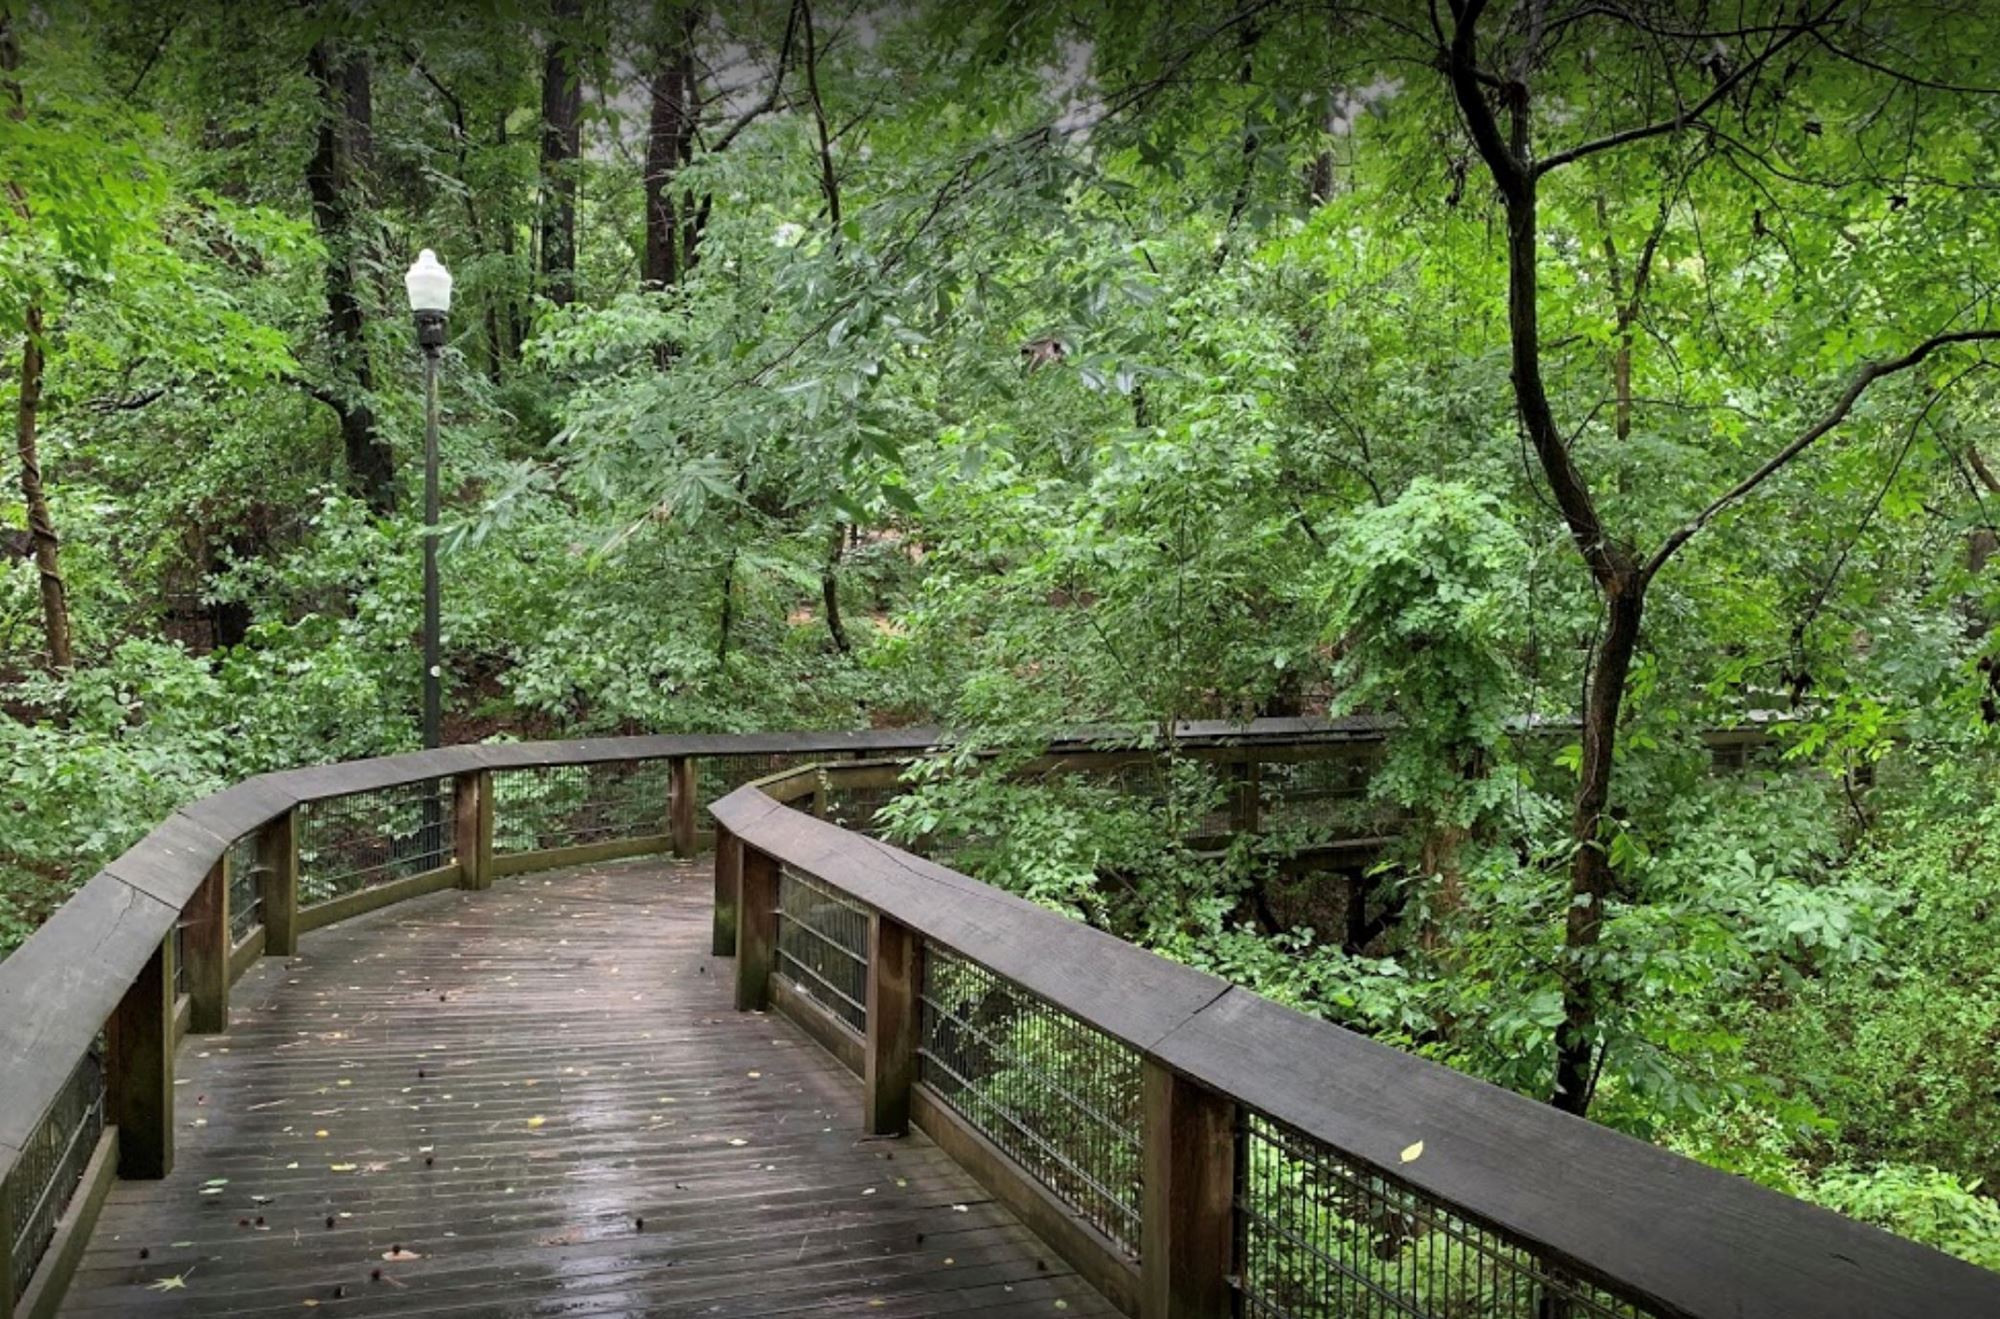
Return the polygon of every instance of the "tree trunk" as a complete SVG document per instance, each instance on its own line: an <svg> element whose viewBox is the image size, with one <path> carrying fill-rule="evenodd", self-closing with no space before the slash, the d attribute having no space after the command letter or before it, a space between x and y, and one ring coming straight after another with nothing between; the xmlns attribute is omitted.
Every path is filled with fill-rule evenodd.
<svg viewBox="0 0 2000 1319"><path fill-rule="evenodd" d="M350 486L379 517L396 511L394 457L372 411L372 368L366 344L366 316L360 296L360 269L365 240L361 230L360 207L365 206L367 177L372 151L372 102L369 65L365 55L336 51L328 38L314 44L308 56L309 72L320 92L319 123L306 175L315 222L329 253L326 277L327 328L337 365L337 384L315 394L334 408L339 419Z"/></svg>
<svg viewBox="0 0 2000 1319"><path fill-rule="evenodd" d="M509 204L503 205L500 221L500 247L508 277L504 292L499 296L503 302L502 324L508 357L518 358L520 347L528 337L521 306L515 296L517 286L515 282L517 244L517 216L511 204L515 196L511 186L508 191ZM503 152L508 144L507 113L503 110L498 116L494 145Z"/></svg>
<svg viewBox="0 0 2000 1319"><path fill-rule="evenodd" d="M718 664L726 664L731 642L735 615L734 580L737 555L733 549L725 563L722 579L717 656Z"/></svg>
<svg viewBox="0 0 2000 1319"><path fill-rule="evenodd" d="M1609 805L1618 723L1630 667L1637 650L1645 598L1645 581L1634 572L1605 586L1605 628L1593 659L1583 718L1580 780L1572 817L1571 899L1565 926L1564 1023L1557 1041L1558 1064L1552 1105L1582 1117L1592 1098L1598 1059L1594 1035L1599 1007L1590 963L1602 935L1603 905L1614 879L1603 828Z"/></svg>
<svg viewBox="0 0 2000 1319"><path fill-rule="evenodd" d="M682 210L694 210L693 205L677 206L673 191L678 172L691 161L700 106L695 61L695 42L702 18L698 4L672 4L662 0L656 18L659 31L655 71L651 84L651 108L644 183L646 220L642 279L655 288L673 288L695 264L693 214L682 216Z"/></svg>
<svg viewBox="0 0 2000 1319"><path fill-rule="evenodd" d="M836 523L830 539L829 551L821 576L822 599L829 636L836 650L842 654L850 654L852 648L843 623L838 594L838 569L842 556L848 530L846 523Z"/></svg>
<svg viewBox="0 0 2000 1319"><path fill-rule="evenodd" d="M571 30L581 12L580 0L554 0L543 73L542 94L541 174L543 194L541 218L541 262L544 293L557 305L568 305L576 297L576 180L573 167L580 154L581 80Z"/></svg>
<svg viewBox="0 0 2000 1319"><path fill-rule="evenodd" d="M60 544L47 502L39 464L38 419L45 372L42 311L39 304L30 303L25 316L26 341L22 353L17 410L17 451L21 466L21 487L27 512L27 522L39 578L45 636L50 665L59 672L74 667L66 586L60 566Z"/></svg>
<svg viewBox="0 0 2000 1319"><path fill-rule="evenodd" d="M1555 420L1541 369L1538 306L1538 180L1530 161L1530 104L1527 86L1515 80L1499 89L1509 118L1505 134L1487 96L1476 56L1475 26L1481 5L1463 6L1444 64L1466 125L1503 198L1507 221L1508 303L1511 379L1517 409L1552 496L1574 544L1602 596L1606 622L1592 653L1583 717L1582 762L1572 821L1571 906L1567 909L1563 987L1564 1022L1555 1036L1558 1064L1550 1103L1577 1116L1586 1113L1599 1060L1595 1043L1600 1009L1591 961L1602 932L1603 904L1614 875L1600 834L1609 803L1618 724L1627 677L1639 641L1647 577L1628 548L1605 528L1587 481L1572 460L1566 438Z"/></svg>
<svg viewBox="0 0 2000 1319"><path fill-rule="evenodd" d="M26 508L28 533L37 565L46 642L51 668L65 672L73 667L70 620L65 580L60 567L60 544L46 498L39 462L39 414L46 371L43 310L39 301L29 301L24 314L24 334L17 402L17 451L21 466L21 487ZM8 118L17 124L26 120L27 110L22 88L15 76L20 64L20 50L11 12L0 10L0 83L4 83ZM18 183L10 180L7 185L8 198L24 225L33 219L28 200Z"/></svg>

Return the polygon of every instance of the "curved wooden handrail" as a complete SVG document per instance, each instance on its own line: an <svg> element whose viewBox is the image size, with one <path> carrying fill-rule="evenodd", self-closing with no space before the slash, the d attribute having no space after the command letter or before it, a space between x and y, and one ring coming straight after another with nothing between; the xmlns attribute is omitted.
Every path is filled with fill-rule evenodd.
<svg viewBox="0 0 2000 1319"><path fill-rule="evenodd" d="M1023 901L948 868L792 809L782 800L843 768L795 766L775 782L741 788L711 806L721 837L815 876L917 935L994 972L1130 1048L1163 1074L1271 1118L1662 1315L2000 1314L2000 1278L1317 1021ZM946 742L937 729L853 732L645 736L465 746L262 774L183 807L91 879L0 967L0 1178L8 1176L101 1031L119 1014L235 843L277 826L289 840L291 813L316 802L446 780L486 782L491 773L667 760L681 773L707 756L909 758ZM1165 733L1081 727L1050 741L1051 763L1115 765L1166 744L1212 758L1259 762L1337 755L1382 740L1393 721L1360 719L1184 723ZM673 829L693 839L692 791L682 792ZM1405 1165L1398 1156L1414 1139L1426 1141L1426 1157ZM171 1093L153 1096L155 1119L171 1123ZM1723 744L1759 733L1725 729L1708 740ZM227 952L255 958L262 939ZM332 902L323 919L361 909ZM1520 733L1567 731L1539 724Z"/></svg>
<svg viewBox="0 0 2000 1319"><path fill-rule="evenodd" d="M724 755L776 754L819 755L919 751L938 742L935 729L857 732L644 736L533 743L479 744L261 774L181 808L91 879L0 966L0 1179L7 1175L74 1067L178 919L204 879L233 841L304 803L441 779L473 771Z"/></svg>
<svg viewBox="0 0 2000 1319"><path fill-rule="evenodd" d="M1936 1319L2000 1316L2000 1275L1366 1038L1115 938L916 855L816 818L752 782L712 805L711 813L737 844L835 888L887 919L1021 987L1208 1094L1270 1118L1656 1315L1717 1318ZM1421 1141L1421 1158L1404 1158Z"/></svg>
<svg viewBox="0 0 2000 1319"><path fill-rule="evenodd" d="M264 773L185 805L91 879L0 966L0 1179L6 1176L70 1073L231 842L298 807L315 801L443 779L470 772L725 755L859 756L920 753L947 741L937 728L856 731L649 735L538 742L477 744ZM1195 721L1174 726L1172 740L1194 746L1369 742L1381 738L1388 722L1366 716L1332 720ZM1051 741L1055 748L1083 749L1113 740L1130 745L1137 735L1130 729L1080 726Z"/></svg>

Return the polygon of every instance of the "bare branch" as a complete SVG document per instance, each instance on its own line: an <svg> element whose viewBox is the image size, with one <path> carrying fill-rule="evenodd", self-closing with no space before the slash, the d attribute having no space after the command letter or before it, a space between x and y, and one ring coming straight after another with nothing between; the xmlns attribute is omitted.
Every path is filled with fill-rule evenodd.
<svg viewBox="0 0 2000 1319"><path fill-rule="evenodd" d="M1917 366L1942 348L1966 343L2000 342L2000 328L1948 332L1930 337L1897 358L1877 360L1864 364L1832 408L1775 454L1759 468L1716 499L1687 523L1672 533L1645 565L1642 576L1649 580L1695 535L1718 515L1740 501L1843 422L1869 387L1878 381Z"/></svg>
<svg viewBox="0 0 2000 1319"><path fill-rule="evenodd" d="M1831 4L1816 17L1790 29L1776 39L1754 58L1726 76L1700 101L1667 119L1619 131L1551 155L1532 166L1536 178L1588 156L1638 141L1681 131L1722 100L1740 84L1767 64L1781 51L1828 20L1838 7L1839 0Z"/></svg>
<svg viewBox="0 0 2000 1319"><path fill-rule="evenodd" d="M763 99L749 107L732 122L714 143L706 148L710 153L718 153L727 149L739 134L757 119L775 109L781 97L785 74L790 60L802 4L795 2L790 8L772 85L768 93Z"/></svg>
<svg viewBox="0 0 2000 1319"><path fill-rule="evenodd" d="M1985 96L2000 95L2000 87L1964 85L1930 79L1876 61L1838 45L1822 33L1815 31L1812 35L1819 44L1835 56L1889 77L1898 82L1931 90Z"/></svg>

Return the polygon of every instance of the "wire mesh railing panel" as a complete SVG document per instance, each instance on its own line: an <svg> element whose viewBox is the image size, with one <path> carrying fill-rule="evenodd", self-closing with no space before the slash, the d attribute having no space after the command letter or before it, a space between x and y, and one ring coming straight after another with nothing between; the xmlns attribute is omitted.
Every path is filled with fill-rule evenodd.
<svg viewBox="0 0 2000 1319"><path fill-rule="evenodd" d="M1361 823L1367 814L1367 798L1373 766L1368 759L1344 756L1317 760L1264 762L1258 766L1260 828L1269 829L1290 826L1327 826L1344 828Z"/></svg>
<svg viewBox="0 0 2000 1319"><path fill-rule="evenodd" d="M313 905L440 868L455 861L454 791L449 778L307 802L298 809L298 881L300 906Z"/></svg>
<svg viewBox="0 0 2000 1319"><path fill-rule="evenodd" d="M494 854L507 855L663 835L669 831L671 767L667 759L537 767L499 771L492 776L494 799Z"/></svg>
<svg viewBox="0 0 2000 1319"><path fill-rule="evenodd" d="M1567 1275L1489 1229L1264 1115L1245 1109L1239 1123L1236 1209L1238 1314L1287 1319L1651 1319L1651 1313Z"/></svg>
<svg viewBox="0 0 2000 1319"><path fill-rule="evenodd" d="M1136 1257L1139 1235L1141 1060L1134 1051L1016 985L955 954L926 943L921 977L920 1080L955 1112L1124 1251Z"/></svg>
<svg viewBox="0 0 2000 1319"><path fill-rule="evenodd" d="M811 877L785 867L780 869L775 973L859 1033L866 1029L866 976L868 957L868 910Z"/></svg>
<svg viewBox="0 0 2000 1319"><path fill-rule="evenodd" d="M228 851L230 932L231 944L239 944L262 926L262 864L255 834L238 838Z"/></svg>
<svg viewBox="0 0 2000 1319"><path fill-rule="evenodd" d="M840 774L830 775L825 807L825 818L845 829L872 837L880 836L877 817L882 807L906 791L905 785L895 782L854 785L842 784Z"/></svg>
<svg viewBox="0 0 2000 1319"><path fill-rule="evenodd" d="M6 1300L18 1301L53 1237L57 1220L79 1185L83 1172L105 1126L105 1088L101 1049L95 1047L82 1058L45 1117L30 1136L0 1188L7 1212L0 1219L15 1225L11 1240L0 1243L11 1255L14 1295Z"/></svg>
<svg viewBox="0 0 2000 1319"><path fill-rule="evenodd" d="M845 758L836 754L753 753L702 756L697 759L695 770L699 802L711 803L749 782L805 764L837 761Z"/></svg>

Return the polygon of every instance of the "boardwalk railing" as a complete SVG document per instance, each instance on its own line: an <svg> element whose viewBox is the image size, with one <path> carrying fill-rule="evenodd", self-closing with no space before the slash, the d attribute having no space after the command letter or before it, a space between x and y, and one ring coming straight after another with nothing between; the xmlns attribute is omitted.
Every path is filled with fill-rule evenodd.
<svg viewBox="0 0 2000 1319"><path fill-rule="evenodd" d="M738 1004L787 1012L864 1077L866 1129L887 1135L918 1124L1132 1314L1301 1316L2000 1314L2000 1278L1360 1039L1061 918L866 835L906 762L939 742L933 729L841 734L647 737L463 747L262 775L182 809L93 878L0 968L0 1317L53 1314L113 1178L162 1178L174 1163L174 1048L184 1034L226 1030L231 986L261 956L291 956L305 931L447 886L482 890L501 875L702 846L702 802L716 818L716 948L736 957ZM1272 720L1174 729L1173 752L1219 763L1232 785L1225 808L1193 832L1219 835L1326 814L1360 785L1384 730L1374 721ZM1086 730L1054 742L1040 769L1102 774L1130 791L1153 792L1158 750L1105 750L1102 732Z"/></svg>
<svg viewBox="0 0 2000 1319"><path fill-rule="evenodd" d="M0 967L0 1317L52 1313L113 1177L158 1178L173 1166L173 1052L182 1036L227 1030L230 986L261 957L294 955L303 932L448 886L483 890L498 876L655 852L692 855L704 841L699 807L758 777L809 761L912 756L939 744L936 729L867 732L645 737L462 747L262 775L183 808L94 877ZM1190 747L1265 748L1272 756L1368 757L1382 734L1378 722L1278 720L1247 727L1186 724L1173 732ZM1055 744L1081 754L1102 735L1081 729Z"/></svg>
<svg viewBox="0 0 2000 1319"><path fill-rule="evenodd" d="M880 791L881 767L839 764L792 770L743 787L716 803L716 944L736 951L736 1005L788 1015L864 1079L864 1127L883 1136L917 1125L1126 1311L1134 1315L1554 1319L2000 1316L2000 1276L1374 1042L1123 942L825 818ZM1232 761L1241 749L1206 746L1198 754ZM1069 758L1077 768L1104 767L1088 755Z"/></svg>

